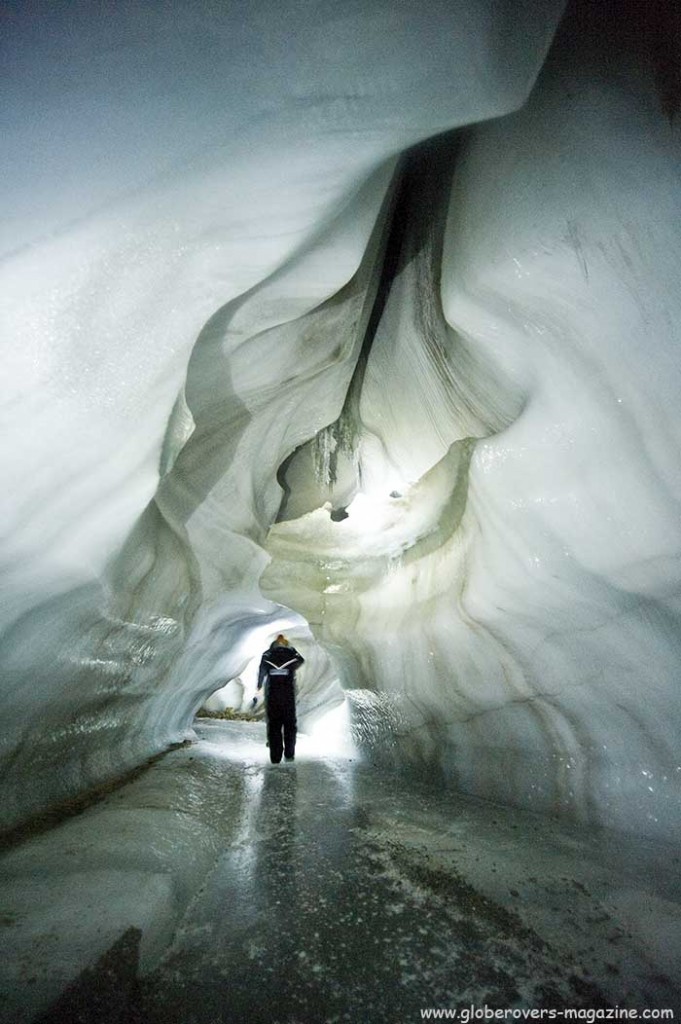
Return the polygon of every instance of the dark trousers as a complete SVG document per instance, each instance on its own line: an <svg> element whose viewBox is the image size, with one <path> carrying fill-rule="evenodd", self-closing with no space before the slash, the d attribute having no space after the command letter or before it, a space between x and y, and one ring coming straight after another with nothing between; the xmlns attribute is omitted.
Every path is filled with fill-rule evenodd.
<svg viewBox="0 0 681 1024"><path fill-rule="evenodd" d="M296 736L296 714L286 710L273 709L268 712L267 723L267 729L270 757L271 763L280 763L283 753L287 759L294 759Z"/></svg>

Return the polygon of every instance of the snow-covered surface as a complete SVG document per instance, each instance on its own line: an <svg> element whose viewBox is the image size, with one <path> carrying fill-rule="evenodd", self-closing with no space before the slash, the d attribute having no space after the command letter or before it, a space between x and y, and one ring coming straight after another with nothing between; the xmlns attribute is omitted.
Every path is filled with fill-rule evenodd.
<svg viewBox="0 0 681 1024"><path fill-rule="evenodd" d="M95 1019L142 1019L150 1024L262 1019L274 1007L281 1019L369 1021L373 1024L418 1016L418 1007L492 1004L510 1007L613 1005L681 1009L678 950L681 939L681 896L677 848L604 831L577 827L414 783L353 756L315 756L301 746L295 765L269 765L262 723L197 722L198 742L164 757L140 777L79 816L5 854L0 861L3 1021L20 1024L51 1008L47 1020ZM125 966L116 951L129 928L141 929L139 959Z"/></svg>

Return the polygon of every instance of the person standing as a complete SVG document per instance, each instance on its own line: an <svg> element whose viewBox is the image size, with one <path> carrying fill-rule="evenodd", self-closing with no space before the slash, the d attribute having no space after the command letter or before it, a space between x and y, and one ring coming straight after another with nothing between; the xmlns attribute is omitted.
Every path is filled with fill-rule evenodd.
<svg viewBox="0 0 681 1024"><path fill-rule="evenodd" d="M279 634L262 657L259 670L257 689L265 688L265 699L267 723L267 732L271 763L280 763L283 753L286 761L294 761L297 725L295 678L296 670L304 663L304 659L283 634Z"/></svg>

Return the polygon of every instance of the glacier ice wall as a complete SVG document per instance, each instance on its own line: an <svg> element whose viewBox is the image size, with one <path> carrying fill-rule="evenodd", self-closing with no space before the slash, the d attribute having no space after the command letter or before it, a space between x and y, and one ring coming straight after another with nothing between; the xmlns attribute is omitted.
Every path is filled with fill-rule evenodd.
<svg viewBox="0 0 681 1024"><path fill-rule="evenodd" d="M645 831L668 833L678 826L679 767L675 765L678 506L674 402L677 392L678 134L647 61L626 48L595 49L575 13L524 111L563 3L366 3L344 7L259 1L243 13L206 4L72 8L9 4L5 211L2 216L3 458L3 822L5 826L126 770L184 735L204 695L240 673L273 632L286 627L311 657L301 700L304 715L340 698L333 666L351 690L358 732L478 793Z"/></svg>
<svg viewBox="0 0 681 1024"><path fill-rule="evenodd" d="M247 7L202 3L46 5L29 1L4 7L3 213L0 221L3 364L2 387L2 649L3 653L2 812L5 825L123 771L183 736L202 697L240 671L271 632L285 626L304 638L307 628L295 613L263 599L256 581L268 559L261 545L281 503L278 464L334 417L353 356L381 242L396 157L405 147L442 130L512 111L526 100L553 34L563 2L401 4L359 2L348 8L262 0ZM311 703L339 697L322 651L309 686Z"/></svg>
<svg viewBox="0 0 681 1024"><path fill-rule="evenodd" d="M335 522L318 507L273 528L268 547L274 557L262 580L272 597L285 591L329 645L352 652L357 728L377 757L418 763L479 795L647 833L678 837L681 764L679 757L679 556L681 552L679 438L679 295L675 283L681 248L681 166L678 127L668 115L651 62L626 38L588 34L588 23L567 23L528 104L520 113L470 130L457 153L452 141L449 204L443 217L429 193L439 177L433 152L425 152L408 204L400 255L366 366L355 428L355 490L342 494L347 518Z"/></svg>

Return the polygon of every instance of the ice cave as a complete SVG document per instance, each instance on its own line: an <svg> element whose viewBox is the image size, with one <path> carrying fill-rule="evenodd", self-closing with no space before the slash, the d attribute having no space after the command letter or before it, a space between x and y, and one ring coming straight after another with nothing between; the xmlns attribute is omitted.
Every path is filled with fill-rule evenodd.
<svg viewBox="0 0 681 1024"><path fill-rule="evenodd" d="M406 1024L425 1019L676 1019L681 1013L681 7L672 0L7 0L0 9L3 74L0 303L2 330L2 467L0 1004L7 1024L323 1024ZM299 755L294 764L270 765L255 680L261 651L283 630L306 657L298 678Z"/></svg>

